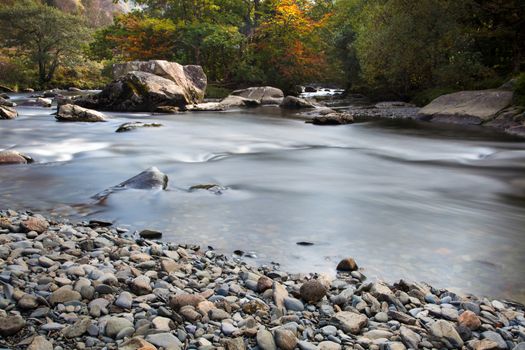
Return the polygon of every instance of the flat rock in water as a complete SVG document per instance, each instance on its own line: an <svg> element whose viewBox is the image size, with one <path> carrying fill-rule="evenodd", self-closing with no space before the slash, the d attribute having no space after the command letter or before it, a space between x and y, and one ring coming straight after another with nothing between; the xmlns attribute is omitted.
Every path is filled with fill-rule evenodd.
<svg viewBox="0 0 525 350"><path fill-rule="evenodd" d="M494 119L499 112L507 107L513 102L513 91L495 90L481 90L479 91L462 91L450 94L443 95L437 98L419 111L419 118L435 122L439 122L459 124L471 124L478 125Z"/></svg>
<svg viewBox="0 0 525 350"><path fill-rule="evenodd" d="M286 96L280 105L281 108L290 109L300 109L311 108L315 108L315 105L308 101L304 99L293 96Z"/></svg>
<svg viewBox="0 0 525 350"><path fill-rule="evenodd" d="M106 117L103 113L71 104L63 104L58 107L57 113L56 117L57 121L66 122L106 122Z"/></svg>
<svg viewBox="0 0 525 350"><path fill-rule="evenodd" d="M33 159L30 157L19 152L11 150L8 150L4 151L0 151L0 165L9 164L25 164L32 163Z"/></svg>
<svg viewBox="0 0 525 350"><path fill-rule="evenodd" d="M341 113L337 112L335 113L331 113L324 115L316 116L311 120L306 122L316 125L339 125L350 124L354 122L354 119L352 115L345 113Z"/></svg>
<svg viewBox="0 0 525 350"><path fill-rule="evenodd" d="M237 107L255 107L261 105L261 104L260 100L250 99L252 98L247 98L240 96L230 95L225 98L219 102L219 104L223 109L227 109Z"/></svg>
<svg viewBox="0 0 525 350"><path fill-rule="evenodd" d="M227 188L216 184L198 184L200 185L195 185L190 187L189 190L191 192L201 190L206 190L217 195L219 195L223 193L223 191L227 190Z"/></svg>
<svg viewBox="0 0 525 350"><path fill-rule="evenodd" d="M277 105L281 104L284 98L283 91L275 87L265 86L259 87L250 87L246 89L236 90L230 94L234 96L239 96L248 99L257 101L260 105Z"/></svg>
<svg viewBox="0 0 525 350"><path fill-rule="evenodd" d="M198 112L199 111L224 111L226 108L226 106L221 104L220 102L205 102L207 103L203 103L188 105L186 106L186 110Z"/></svg>
<svg viewBox="0 0 525 350"><path fill-rule="evenodd" d="M159 127L163 126L162 124L158 123L153 123L133 122L122 123L117 129L116 132L118 133L122 132L126 132L134 130L138 128L144 128Z"/></svg>

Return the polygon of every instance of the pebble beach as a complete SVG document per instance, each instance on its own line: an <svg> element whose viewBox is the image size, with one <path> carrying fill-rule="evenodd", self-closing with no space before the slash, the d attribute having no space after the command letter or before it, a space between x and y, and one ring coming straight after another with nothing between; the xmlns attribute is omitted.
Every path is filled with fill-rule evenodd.
<svg viewBox="0 0 525 350"><path fill-rule="evenodd" d="M524 306L510 301L458 294L417 282L401 280L392 284L381 281L368 281L351 256L342 260L334 269L334 276L319 274L290 274L279 270L278 265L253 266L237 256L216 251L212 248L156 240L161 234L152 231L130 232L103 221L78 222L56 221L31 212L4 210L0 212L0 348L42 350L89 349L162 350L193 349L329 350L350 349L391 350L414 349L496 349L525 350L525 325Z"/></svg>

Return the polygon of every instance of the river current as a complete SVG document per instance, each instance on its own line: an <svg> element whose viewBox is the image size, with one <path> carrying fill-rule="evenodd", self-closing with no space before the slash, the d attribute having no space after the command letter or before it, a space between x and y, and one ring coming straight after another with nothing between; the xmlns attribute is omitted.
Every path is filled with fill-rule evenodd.
<svg viewBox="0 0 525 350"><path fill-rule="evenodd" d="M286 116L277 107L221 112L197 112L173 115L153 115L145 113L108 113L110 120L105 123L58 123L51 114L55 109L18 106L19 116L16 120L0 120L0 149L14 149L32 156L37 162L30 165L1 166L0 171L0 208L29 209L45 214L83 219L105 219L132 230L146 228L162 230L164 240L211 246L230 255L235 249L253 253L253 258L244 258L255 263L279 262L283 270L294 272L334 272L335 265L342 257L353 256L367 276L392 282L401 278L429 282L437 287L525 302L525 142L481 128L463 129L420 122L377 120L343 126L315 126ZM129 190L113 193L104 203L96 203L91 196L133 176L153 165L169 176L168 191ZM145 128L123 133L114 133L118 126L129 121L152 121L164 124L159 128ZM220 195L205 191L188 192L190 186L210 183L228 188ZM14 95L14 101L25 99L27 95ZM311 246L296 245L301 241L313 242Z"/></svg>

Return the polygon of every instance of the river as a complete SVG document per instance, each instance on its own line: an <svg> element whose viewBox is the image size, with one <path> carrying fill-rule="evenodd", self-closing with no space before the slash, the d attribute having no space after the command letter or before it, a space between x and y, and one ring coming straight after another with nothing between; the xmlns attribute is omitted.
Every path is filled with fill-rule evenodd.
<svg viewBox="0 0 525 350"><path fill-rule="evenodd" d="M428 282L438 287L525 302L525 141L478 128L467 130L412 121L379 120L334 127L315 126L296 119L286 118L278 108L221 112L198 112L175 115L152 115L145 113L108 113L110 120L105 123L60 123L55 121L50 108L20 107L18 119L0 121L0 149L15 149L35 157L36 163L23 166L4 166L0 168L0 208L29 209L45 214L83 219L95 218L115 221L117 225L134 229L148 228L162 230L165 240L210 246L229 254L236 250L251 252L255 256L246 260L255 263L279 262L284 270L294 272L334 272L335 265L342 257L353 256L367 276L392 282L401 278ZM170 177L168 191L129 190L112 194L107 201L97 205L91 196L128 178L154 165ZM161 128L144 128L124 133L115 133L115 129L124 122L137 120L163 123ZM213 183L229 188L220 195L204 191L188 192L189 186ZM299 241L313 241L313 246L298 246ZM27 95L14 95L14 101L24 99Z"/></svg>

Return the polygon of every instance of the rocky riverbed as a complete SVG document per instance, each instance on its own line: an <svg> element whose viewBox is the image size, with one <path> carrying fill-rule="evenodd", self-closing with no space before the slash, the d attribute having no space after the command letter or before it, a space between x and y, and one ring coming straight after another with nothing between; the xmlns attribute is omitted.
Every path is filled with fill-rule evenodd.
<svg viewBox="0 0 525 350"><path fill-rule="evenodd" d="M457 294L422 284L402 280L392 285L378 281L368 282L351 257L340 261L336 278L314 274L288 274L279 270L277 265L254 267L235 257L202 247L152 241L103 221L73 223L55 221L30 212L0 211L0 348L46 350L75 349L218 349L239 350L248 348L271 349L410 349L525 349L525 319L523 306L510 302Z"/></svg>

